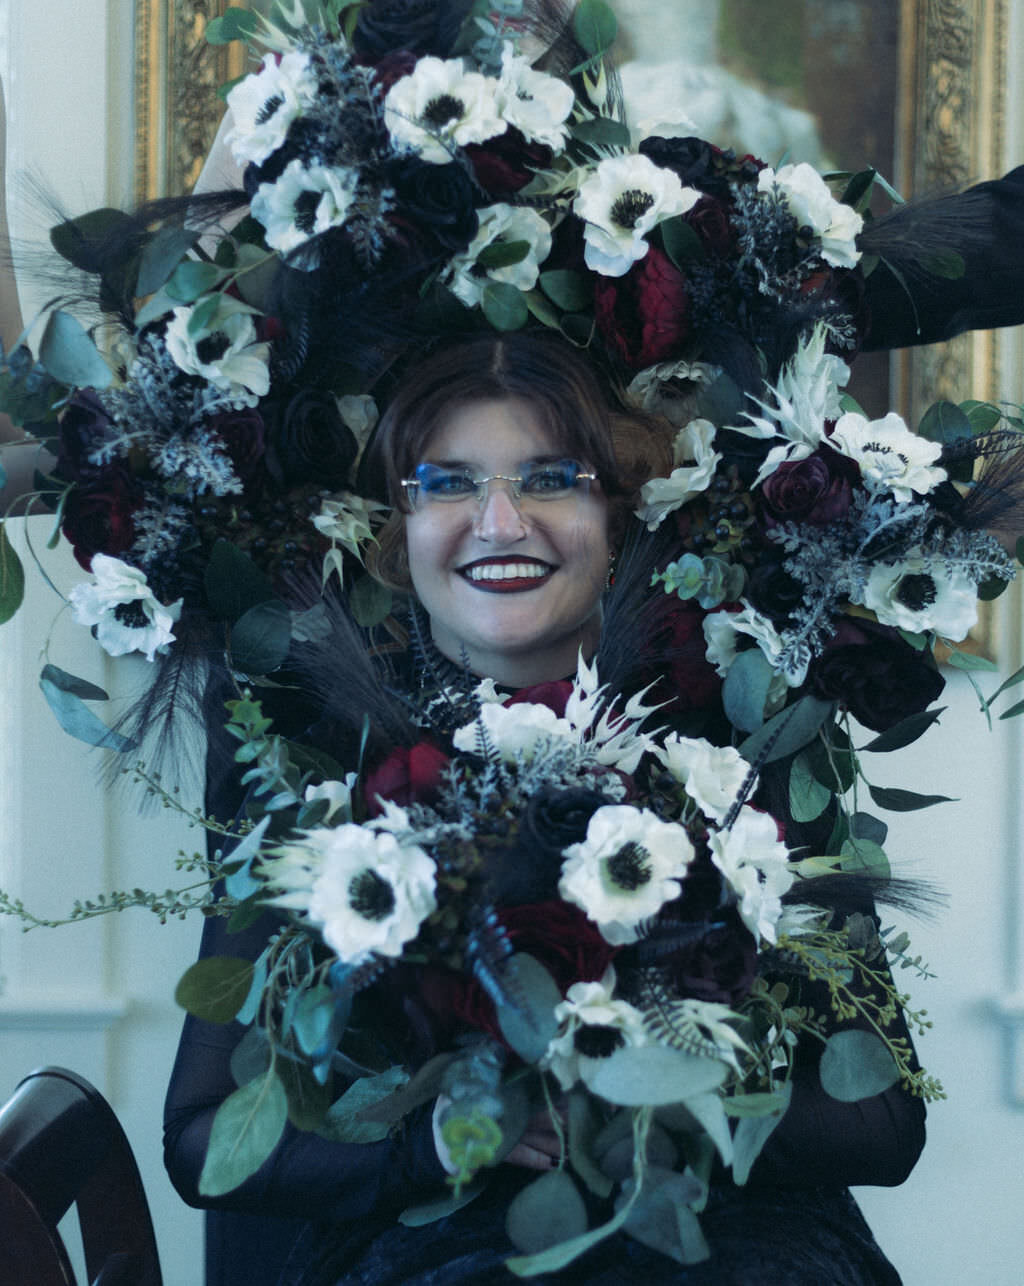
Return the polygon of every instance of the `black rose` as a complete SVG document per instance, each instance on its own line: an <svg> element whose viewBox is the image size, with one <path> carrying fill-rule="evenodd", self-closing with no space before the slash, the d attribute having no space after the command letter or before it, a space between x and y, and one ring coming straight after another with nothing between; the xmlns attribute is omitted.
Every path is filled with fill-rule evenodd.
<svg viewBox="0 0 1024 1286"><path fill-rule="evenodd" d="M312 481L330 489L345 485L358 451L358 442L342 420L334 398L328 393L313 389L303 389L285 404L268 413L268 434L267 467L280 485L291 486Z"/></svg>
<svg viewBox="0 0 1024 1286"><path fill-rule="evenodd" d="M223 413L210 419L207 424L221 439L237 476L244 484L249 483L258 473L263 461L265 446L265 437L262 417L256 409L248 408Z"/></svg>
<svg viewBox="0 0 1024 1286"><path fill-rule="evenodd" d="M474 204L475 191L473 181L465 167L457 161L442 165L431 164L414 157L397 160L389 169L388 178L397 198L396 219L404 219L421 232L427 232L448 251L458 252L468 246L478 230L478 216Z"/></svg>
<svg viewBox="0 0 1024 1286"><path fill-rule="evenodd" d="M658 136L651 136L640 142L639 151L659 167L674 171L685 186L693 187L722 200L729 199L729 182L718 163L721 153L704 140L695 137L677 138L665 138Z"/></svg>
<svg viewBox="0 0 1024 1286"><path fill-rule="evenodd" d="M757 942L733 911L724 914L725 923L712 929L673 957L671 971L673 983L680 994L689 998L735 1006L748 995L757 970Z"/></svg>
<svg viewBox="0 0 1024 1286"><path fill-rule="evenodd" d="M759 612L770 617L776 625L788 618L790 614L803 600L803 588L799 581L787 572L779 561L760 565L751 574L744 594Z"/></svg>
<svg viewBox="0 0 1024 1286"><path fill-rule="evenodd" d="M838 644L830 647L813 663L808 676L811 691L827 700L837 700L861 725L881 733L909 716L923 711L939 697L946 684L930 656L918 651L901 639L896 632L880 626L870 630L866 622L863 629L845 623Z"/></svg>
<svg viewBox="0 0 1024 1286"><path fill-rule="evenodd" d="M360 10L353 37L353 43L360 57L372 62L388 53L401 49L445 58L450 54L472 0L372 0Z"/></svg>
<svg viewBox="0 0 1024 1286"><path fill-rule="evenodd" d="M111 421L98 396L90 391L81 391L75 394L61 417L60 426L60 443L55 474L65 482L75 482L95 478L100 470L88 460L88 456L109 434Z"/></svg>
<svg viewBox="0 0 1024 1286"><path fill-rule="evenodd" d="M465 152L471 163L477 183L493 198L517 192L531 181L537 171L545 169L550 163L552 155L551 149L545 145L528 142L518 129L512 127L484 143L466 145Z"/></svg>
<svg viewBox="0 0 1024 1286"><path fill-rule="evenodd" d="M520 819L515 850L511 853L504 847L498 853L491 879L491 896L496 903L509 906L542 901L556 897L563 851L570 845L584 841L590 819L596 810L609 802L600 792L584 789L542 791L531 798Z"/></svg>

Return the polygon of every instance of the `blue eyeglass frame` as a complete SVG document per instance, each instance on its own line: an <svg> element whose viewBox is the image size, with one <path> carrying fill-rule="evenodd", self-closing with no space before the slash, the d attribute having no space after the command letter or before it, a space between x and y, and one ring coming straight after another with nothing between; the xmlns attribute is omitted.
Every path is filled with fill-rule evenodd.
<svg viewBox="0 0 1024 1286"><path fill-rule="evenodd" d="M535 473L554 467L569 466L575 471L571 485L564 491L552 496L546 496L542 493L533 494L527 493L527 499L545 502L566 498L566 494L572 494L580 481L588 483L597 481L597 473L583 471L578 461L569 458L541 463L525 475L506 475L498 474L477 478L467 469L448 469L425 462L417 466L412 478L400 480L411 509L416 510L418 496L423 493L431 500L446 504L456 504L470 500L480 504L486 501L489 484L494 481L507 481L510 485L510 494L518 504L523 498L523 487ZM433 477L454 475L464 477L473 483L475 491L446 497L424 490L423 474Z"/></svg>

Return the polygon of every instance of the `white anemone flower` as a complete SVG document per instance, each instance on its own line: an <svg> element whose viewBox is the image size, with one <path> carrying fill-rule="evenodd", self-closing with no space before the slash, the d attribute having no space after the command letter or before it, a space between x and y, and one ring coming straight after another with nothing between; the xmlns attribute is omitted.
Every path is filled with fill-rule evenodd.
<svg viewBox="0 0 1024 1286"><path fill-rule="evenodd" d="M856 461L868 486L875 490L888 489L899 503L906 503L915 494L925 495L947 478L946 470L936 464L942 449L941 444L929 441L910 431L901 417L892 411L882 419L870 421L858 413L848 412L839 419L828 442L834 449Z"/></svg>
<svg viewBox="0 0 1024 1286"><path fill-rule="evenodd" d="M722 454L714 449L716 427L707 419L694 419L678 432L674 440L674 459L678 465L667 478L654 477L641 487L641 504L636 512L638 517L647 524L650 531L654 531L668 514L678 509L710 486Z"/></svg>
<svg viewBox="0 0 1024 1286"><path fill-rule="evenodd" d="M251 203L251 213L265 228L267 245L286 255L312 238L344 223L354 200L359 176L357 170L322 165L306 166L297 158L289 163L275 183L261 183ZM316 263L300 261L300 266L310 270Z"/></svg>
<svg viewBox="0 0 1024 1286"><path fill-rule="evenodd" d="M472 307L480 303L486 285L491 281L506 283L526 292L536 286L541 264L551 251L551 230L546 220L533 209L498 203L480 211L478 232L465 251L452 259L448 272L453 292L467 306ZM489 247L513 242L526 242L529 248L524 258L515 263L497 267L482 267L477 261L482 251Z"/></svg>
<svg viewBox="0 0 1024 1286"><path fill-rule="evenodd" d="M250 162L261 164L284 142L291 123L316 99L318 88L317 78L308 55L292 50L279 60L272 54L266 54L261 70L245 77L226 96L234 123L225 138L237 163L243 167Z"/></svg>
<svg viewBox="0 0 1024 1286"><path fill-rule="evenodd" d="M575 101L575 91L567 81L533 69L528 58L516 54L512 42L506 42L503 49L502 66L497 93L498 110L504 119L523 134L527 141L561 150L568 133L567 121Z"/></svg>
<svg viewBox="0 0 1024 1286"><path fill-rule="evenodd" d="M701 738L690 738L672 733L654 752L668 772L685 787L687 793L697 804L705 816L721 822L735 801L750 770L750 764L740 756L735 748L727 746L719 747ZM751 793L756 785L756 780L751 786Z"/></svg>
<svg viewBox="0 0 1024 1286"><path fill-rule="evenodd" d="M638 261L646 256L649 246L646 236L658 223L686 212L700 199L700 192L683 186L675 172L658 166L641 153L603 159L580 186L572 208L585 223L585 262L590 269L608 277L622 276Z"/></svg>
<svg viewBox="0 0 1024 1286"><path fill-rule="evenodd" d="M302 913L343 963L357 965L374 954L399 958L406 943L415 938L423 921L436 909L436 869L433 859L419 846L401 844L394 834L347 822L334 828L320 828L305 832L297 843L284 846L262 864L261 875L281 891L271 903Z"/></svg>
<svg viewBox="0 0 1024 1286"><path fill-rule="evenodd" d="M744 635L754 639L769 662L774 666L778 664L784 648L783 640L768 617L761 615L747 600L741 600L742 609L738 612L716 611L706 616L703 623L707 658L715 667L720 676L725 677L737 654L737 635ZM799 686L806 677L808 660L784 671L787 686Z"/></svg>
<svg viewBox="0 0 1024 1286"><path fill-rule="evenodd" d="M877 563L873 566L864 590L863 605L875 613L881 623L914 632L933 631L941 637L954 641L963 641L978 619L977 590L975 583L961 571L940 569L915 550L898 563Z"/></svg>
<svg viewBox="0 0 1024 1286"><path fill-rule="evenodd" d="M419 59L412 73L396 81L387 94L384 105L385 124L396 147L406 147L418 153L425 162L445 165L452 160L454 147L481 142L506 132L508 123L502 118L497 102L498 80L465 70L461 59L445 60L429 56Z"/></svg>
<svg viewBox="0 0 1024 1286"><path fill-rule="evenodd" d="M567 991L565 999L554 1010L560 1033L552 1039L539 1065L553 1072L564 1090L568 1090L580 1080L586 1081L588 1072L600 1061L620 1048L641 1046L649 1043L641 1012L628 1002L614 998L616 979L614 967L610 965L600 981L574 983Z"/></svg>
<svg viewBox="0 0 1024 1286"><path fill-rule="evenodd" d="M712 861L721 872L738 899L738 910L745 924L755 936L774 943L782 908L781 898L792 886L794 879L786 846L779 841L776 822L771 816L745 805L730 830L713 832L709 836Z"/></svg>
<svg viewBox="0 0 1024 1286"><path fill-rule="evenodd" d="M769 168L761 170L758 177L759 191L770 191L774 185L778 186L790 211L802 226L810 226L819 239L821 257L835 267L854 268L862 255L856 245L856 238L863 228L863 219L853 208L835 199L821 175L813 166L805 162L797 165L785 165L776 172Z"/></svg>
<svg viewBox="0 0 1024 1286"><path fill-rule="evenodd" d="M250 314L235 312L217 322L213 329L201 328L197 334L190 333L189 322L193 311L190 306L174 309L165 334L166 347L176 365L185 373L202 377L220 391L247 405L254 405L269 389L269 343L257 341L255 327Z"/></svg>
<svg viewBox="0 0 1024 1286"><path fill-rule="evenodd" d="M604 939L615 946L637 941L641 923L655 915L663 905L677 898L694 850L684 826L662 820L649 810L626 805L606 805L597 809L590 819L585 840L566 848L559 887L561 897L582 909L597 926Z"/></svg>
<svg viewBox="0 0 1024 1286"><path fill-rule="evenodd" d="M358 773L349 772L343 781L327 780L317 785L307 786L304 795L304 802L308 804L321 800L327 801L328 807L322 821L322 825L329 826L336 815L341 814L341 820L351 820L352 791L358 779Z"/></svg>
<svg viewBox="0 0 1024 1286"><path fill-rule="evenodd" d="M154 596L142 571L114 557L97 552L89 568L95 580L74 585L69 595L73 619L79 624L95 628L97 640L108 654L115 657L139 650L151 663L158 652L164 653L175 637L172 627L181 614L182 599L167 607Z"/></svg>

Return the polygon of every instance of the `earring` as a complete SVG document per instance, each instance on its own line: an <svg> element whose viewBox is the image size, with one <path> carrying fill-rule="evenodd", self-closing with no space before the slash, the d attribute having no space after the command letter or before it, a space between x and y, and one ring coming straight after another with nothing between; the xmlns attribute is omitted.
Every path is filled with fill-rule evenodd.
<svg viewBox="0 0 1024 1286"><path fill-rule="evenodd" d="M616 555L614 551L610 551L608 558L608 566L605 583L604 587L606 591L610 589L614 583L616 560Z"/></svg>

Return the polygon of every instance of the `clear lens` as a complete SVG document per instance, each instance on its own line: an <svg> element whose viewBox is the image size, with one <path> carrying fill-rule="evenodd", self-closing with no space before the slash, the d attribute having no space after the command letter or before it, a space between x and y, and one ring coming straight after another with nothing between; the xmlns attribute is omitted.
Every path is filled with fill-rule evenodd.
<svg viewBox="0 0 1024 1286"><path fill-rule="evenodd" d="M524 469L522 476L494 475L477 479L466 469L448 469L428 463L417 465L412 478L402 481L412 509L435 502L450 503L473 499L482 503L492 482L506 482L515 502L559 500L577 492L586 493L594 475L583 472L577 461L567 459L530 466Z"/></svg>

